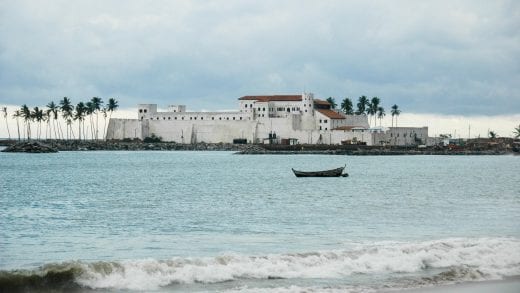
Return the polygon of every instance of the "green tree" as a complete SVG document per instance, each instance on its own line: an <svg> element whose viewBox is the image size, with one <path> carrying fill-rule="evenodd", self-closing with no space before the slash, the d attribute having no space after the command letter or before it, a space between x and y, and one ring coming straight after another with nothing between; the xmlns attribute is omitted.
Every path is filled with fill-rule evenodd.
<svg viewBox="0 0 520 293"><path fill-rule="evenodd" d="M91 138L94 139L94 130L93 115L95 111L95 105L90 101L89 101L85 103L86 109L86 115L88 115L89 116L90 124Z"/></svg>
<svg viewBox="0 0 520 293"><path fill-rule="evenodd" d="M352 101L348 98L344 98L342 102L341 103L341 109L344 113L348 115L352 115L353 113L353 105Z"/></svg>
<svg viewBox="0 0 520 293"><path fill-rule="evenodd" d="M24 122L26 127L27 135L27 139L30 140L31 135L30 122L31 122L33 118L31 114L31 112L29 108L26 104L23 104L21 107L20 112L21 110L21 115L24 119Z"/></svg>
<svg viewBox="0 0 520 293"><path fill-rule="evenodd" d="M73 114L73 107L71 102L69 98L65 97L59 102L62 115L62 116L66 122L67 130L67 140L73 135L71 126ZM69 135L70 132L70 137Z"/></svg>
<svg viewBox="0 0 520 293"><path fill-rule="evenodd" d="M386 114L384 109L381 105L380 107L379 105L377 113L377 117L379 118L380 122L380 128L382 125L382 120Z"/></svg>
<svg viewBox="0 0 520 293"><path fill-rule="evenodd" d="M31 118L38 123L37 133L36 137L39 141L41 138L41 124L44 119L45 119L43 110L38 107L34 107L32 112L31 113Z"/></svg>
<svg viewBox="0 0 520 293"><path fill-rule="evenodd" d="M391 107L392 111L391 109L392 121L392 126L393 128L393 123L394 117L395 115L395 124L397 128L397 117L400 115L401 111L400 109L399 111L398 105L395 104Z"/></svg>
<svg viewBox="0 0 520 293"><path fill-rule="evenodd" d="M8 139L11 140L10 132L8 122L7 116L8 117L7 107L3 107L2 110L5 121L6 126L8 133Z"/></svg>
<svg viewBox="0 0 520 293"><path fill-rule="evenodd" d="M21 111L20 110L16 110L12 116L12 117L16 119L17 129L18 137L18 141L22 140L21 139L19 123L19 119L22 115Z"/></svg>
<svg viewBox="0 0 520 293"><path fill-rule="evenodd" d="M90 102L92 103L93 110L94 110L93 112L96 116L95 136L95 139L98 140L99 126L99 122L98 115L101 109L101 106L103 103L102 99L98 97L93 97Z"/></svg>
<svg viewBox="0 0 520 293"><path fill-rule="evenodd" d="M515 138L520 138L520 125L519 123L518 127L515 128L513 132L513 133L515 136Z"/></svg>
<svg viewBox="0 0 520 293"><path fill-rule="evenodd" d="M488 133L488 137L493 140L497 138L498 136L498 134L497 133L493 131L489 131Z"/></svg>
<svg viewBox="0 0 520 293"><path fill-rule="evenodd" d="M374 119L374 127L376 124L376 117L380 102L380 99L377 97L373 97L368 105L367 113L370 115L372 115Z"/></svg>
<svg viewBox="0 0 520 293"><path fill-rule="evenodd" d="M331 105L331 109L336 109L337 105L337 103L336 103L334 98L332 97L330 97L325 100Z"/></svg>
<svg viewBox="0 0 520 293"><path fill-rule="evenodd" d="M51 122L53 131L54 131L54 135L55 139L58 139L59 137L59 129L57 132L56 127L57 122L58 124L58 113L59 107L52 101L47 104L47 108L46 113L50 122ZM51 137L52 139L52 134Z"/></svg>
<svg viewBox="0 0 520 293"><path fill-rule="evenodd" d="M83 133L84 131L84 119L87 108L83 102L80 102L76 105L74 115L74 120L77 120L78 122L78 140L81 141L82 125L83 123Z"/></svg>
<svg viewBox="0 0 520 293"><path fill-rule="evenodd" d="M366 110L369 104L368 98L364 95L358 98L357 109L356 114L358 115L362 115L366 113Z"/></svg>

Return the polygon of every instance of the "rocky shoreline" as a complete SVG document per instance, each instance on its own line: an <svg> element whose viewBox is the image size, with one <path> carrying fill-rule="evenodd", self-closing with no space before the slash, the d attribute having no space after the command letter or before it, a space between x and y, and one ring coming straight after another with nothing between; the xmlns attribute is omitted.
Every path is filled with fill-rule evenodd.
<svg viewBox="0 0 520 293"><path fill-rule="evenodd" d="M315 154L338 155L503 155L513 153L511 149L503 148L473 149L455 149L436 147L423 148L411 147L385 147L369 146L347 145L261 145L220 143L216 144L207 143L187 144L181 144L173 142L165 142L147 143L138 141L52 141L38 141L22 142L9 145L3 152L14 152L41 153L63 151L182 151L233 151L237 154L250 155L272 154L281 155Z"/></svg>

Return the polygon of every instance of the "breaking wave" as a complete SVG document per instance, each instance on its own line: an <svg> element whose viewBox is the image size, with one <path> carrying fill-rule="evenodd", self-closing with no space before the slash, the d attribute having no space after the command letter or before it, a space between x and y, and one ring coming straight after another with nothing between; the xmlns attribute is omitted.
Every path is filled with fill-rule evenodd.
<svg viewBox="0 0 520 293"><path fill-rule="evenodd" d="M89 289L130 290L155 290L168 285L201 283L210 284L243 279L271 280L276 279L339 279L354 275L393 274L397 277L401 274L407 275L412 274L415 278L407 281L407 285L417 286L475 280L487 280L520 275L520 239L512 238L486 238L472 239L459 238L411 243L395 243L383 242L367 244L348 245L349 249L310 252L306 253L272 254L260 256L250 256L230 253L215 257L185 258L178 257L167 260L144 259L113 262L84 262L80 261L46 265L34 270L22 270L0 271L0 292L9 292L31 290L60 289L71 291Z"/></svg>

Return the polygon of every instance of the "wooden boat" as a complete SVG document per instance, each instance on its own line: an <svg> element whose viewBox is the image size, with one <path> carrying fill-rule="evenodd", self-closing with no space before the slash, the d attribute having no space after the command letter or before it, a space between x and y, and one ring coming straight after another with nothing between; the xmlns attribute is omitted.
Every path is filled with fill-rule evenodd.
<svg viewBox="0 0 520 293"><path fill-rule="evenodd" d="M349 173L343 173L343 171L346 166L345 166L338 168L329 170L319 171L299 171L292 169L292 170L296 177L347 177Z"/></svg>

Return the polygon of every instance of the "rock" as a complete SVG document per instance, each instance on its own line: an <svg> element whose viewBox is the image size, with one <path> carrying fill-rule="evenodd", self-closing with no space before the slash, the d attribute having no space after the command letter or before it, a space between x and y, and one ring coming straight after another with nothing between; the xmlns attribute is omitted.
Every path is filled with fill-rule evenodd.
<svg viewBox="0 0 520 293"><path fill-rule="evenodd" d="M15 144L4 149L2 152L14 152L35 153L54 153L58 152L58 150L49 146L46 145L39 142L33 141L35 142L24 142Z"/></svg>

